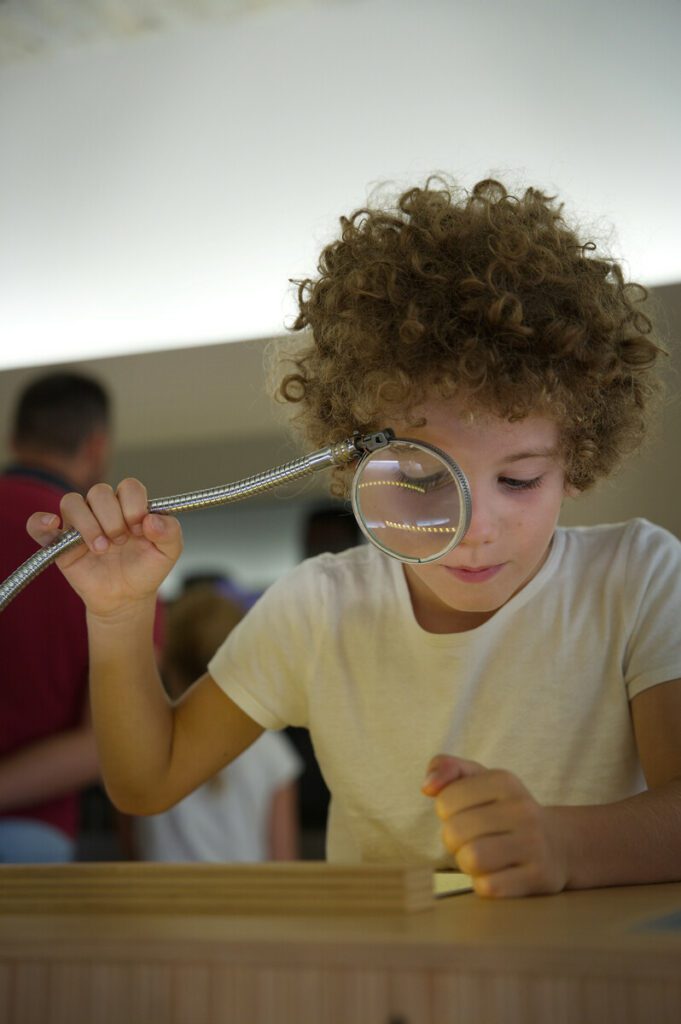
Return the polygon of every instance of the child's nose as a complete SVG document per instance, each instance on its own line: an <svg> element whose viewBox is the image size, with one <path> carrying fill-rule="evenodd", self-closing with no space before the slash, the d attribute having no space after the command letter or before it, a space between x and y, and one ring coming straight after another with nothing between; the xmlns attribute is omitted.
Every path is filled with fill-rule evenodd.
<svg viewBox="0 0 681 1024"><path fill-rule="evenodd" d="M470 524L462 542L460 546L474 546L491 543L497 540L500 532L500 525L491 503L487 502L474 492L472 492L472 504Z"/></svg>

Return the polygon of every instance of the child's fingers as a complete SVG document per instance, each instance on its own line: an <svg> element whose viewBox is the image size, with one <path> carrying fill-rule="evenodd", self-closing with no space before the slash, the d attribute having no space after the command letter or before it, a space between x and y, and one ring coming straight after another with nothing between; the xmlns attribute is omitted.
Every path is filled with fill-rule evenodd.
<svg viewBox="0 0 681 1024"><path fill-rule="evenodd" d="M148 502L147 490L141 482L134 478L126 478L120 482L116 490L116 495L120 503L121 511L128 528L134 536L143 536L142 522L147 514Z"/></svg>
<svg viewBox="0 0 681 1024"><path fill-rule="evenodd" d="M429 796L436 796L444 787L457 780L479 774L487 770L477 762L444 754L440 754L432 758L428 766L425 779L422 785L422 792Z"/></svg>
<svg viewBox="0 0 681 1024"><path fill-rule="evenodd" d="M80 494L74 492L64 495L60 503L63 524L74 527L81 535L90 550L97 554L103 553L109 549L109 542L102 525L91 507ZM113 491L107 498L102 492L98 492L98 504L101 508L113 499Z"/></svg>
<svg viewBox="0 0 681 1024"><path fill-rule="evenodd" d="M179 556L182 549L182 534L179 521L173 517L154 513L146 516L142 522L143 533L145 538L151 542L164 554L174 562Z"/></svg>
<svg viewBox="0 0 681 1024"><path fill-rule="evenodd" d="M115 543L124 543L128 535L128 528L118 499L110 485L103 483L98 483L89 490L87 496L87 503L101 528L101 535L106 539ZM96 541L94 546L99 550L104 550L104 546Z"/></svg>
<svg viewBox="0 0 681 1024"><path fill-rule="evenodd" d="M76 528L92 551L103 554L108 548L110 543L121 544L132 534L142 537L143 533L141 522L147 513L147 491L138 480L128 479L121 482L115 493L108 484L100 483L93 486L89 491L86 499L75 493L65 495L60 505L64 522Z"/></svg>
<svg viewBox="0 0 681 1024"><path fill-rule="evenodd" d="M41 546L45 546L54 540L60 534L60 519L58 515L52 513L36 512L29 517L26 525L26 529L29 535Z"/></svg>
<svg viewBox="0 0 681 1024"><path fill-rule="evenodd" d="M127 478L120 483L116 492L127 525L133 535L143 537L152 543L171 559L176 560L182 548L182 536L179 522L171 516L148 513L148 501L146 487L134 478Z"/></svg>

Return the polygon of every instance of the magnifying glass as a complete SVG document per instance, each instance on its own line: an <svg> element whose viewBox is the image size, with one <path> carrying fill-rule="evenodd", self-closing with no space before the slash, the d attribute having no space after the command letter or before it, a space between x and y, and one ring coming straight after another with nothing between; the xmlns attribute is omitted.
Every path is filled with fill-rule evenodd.
<svg viewBox="0 0 681 1024"><path fill-rule="evenodd" d="M443 451L431 445L407 439L391 439L388 444L364 455L353 478L351 496L353 511L361 530L370 541L388 555L408 563L427 563L438 559L460 543L468 528L471 512L470 489L465 476L456 462Z"/></svg>
<svg viewBox="0 0 681 1024"><path fill-rule="evenodd" d="M464 473L451 457L435 446L414 440L396 438L390 429L369 434L360 434L264 472L227 485L150 500L147 511L162 514L178 513L226 504L259 494L327 467L360 460L353 478L351 496L353 511L364 536L383 552L404 562L423 563L437 560L461 542L468 528L471 515L470 489ZM33 555L0 585L0 611L59 555L84 542L78 530L70 529Z"/></svg>

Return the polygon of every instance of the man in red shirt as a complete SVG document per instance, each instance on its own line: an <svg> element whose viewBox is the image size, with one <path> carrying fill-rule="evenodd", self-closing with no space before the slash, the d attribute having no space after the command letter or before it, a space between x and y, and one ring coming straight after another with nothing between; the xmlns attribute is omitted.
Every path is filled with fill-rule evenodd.
<svg viewBox="0 0 681 1024"><path fill-rule="evenodd" d="M88 655L84 606L53 564L0 613L0 861L44 862L73 859L78 822L79 792L98 777L98 764L87 699ZM98 382L74 373L55 373L37 380L20 395L11 438L15 462L0 475L0 579L6 579L36 548L25 528L27 517L38 509L59 514L59 502L66 491L86 492L92 484L104 478L110 443L108 396Z"/></svg>

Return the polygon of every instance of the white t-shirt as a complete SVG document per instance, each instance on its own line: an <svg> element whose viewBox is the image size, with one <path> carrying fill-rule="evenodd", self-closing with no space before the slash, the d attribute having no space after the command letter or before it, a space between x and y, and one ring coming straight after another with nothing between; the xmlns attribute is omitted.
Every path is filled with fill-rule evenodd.
<svg viewBox="0 0 681 1024"><path fill-rule="evenodd" d="M140 859L155 861L171 861L250 862L268 860L268 829L272 800L276 791L295 780L302 773L303 763L291 743L284 737L272 732L265 732L234 761L210 780L167 811L160 814L135 819L134 828Z"/></svg>
<svg viewBox="0 0 681 1024"><path fill-rule="evenodd" d="M334 862L451 862L443 848L432 800L419 792L429 759L438 752L457 755L516 773L541 804L599 804L623 799L645 789L631 723L629 700L648 687L681 677L681 543L669 533L639 518L624 524L556 530L547 560L534 579L484 624L468 632L443 635L426 632L415 620L402 564L369 545L308 560L270 588L217 652L208 669L219 685L252 719L273 730L288 724L307 726L331 797L326 856Z"/></svg>

